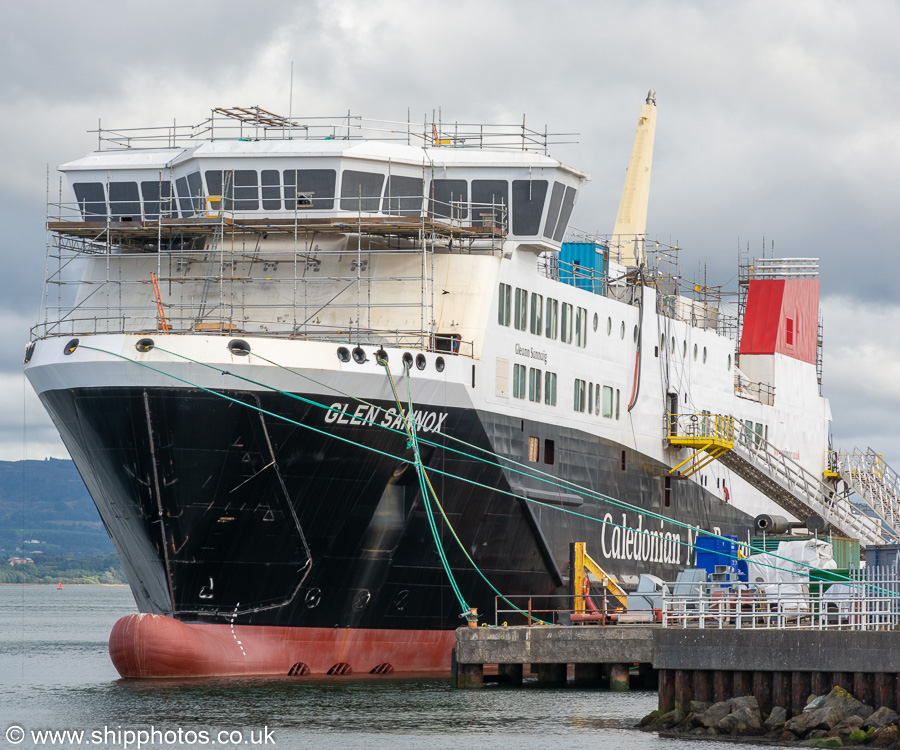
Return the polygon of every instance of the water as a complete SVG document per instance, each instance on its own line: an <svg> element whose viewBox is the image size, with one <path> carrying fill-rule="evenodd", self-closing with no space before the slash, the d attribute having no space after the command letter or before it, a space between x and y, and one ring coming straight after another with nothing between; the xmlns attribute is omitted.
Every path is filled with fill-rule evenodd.
<svg viewBox="0 0 900 750"><path fill-rule="evenodd" d="M200 732L206 732L217 748L246 747L265 739L269 748L340 748L344 750L448 750L514 747L518 750L545 750L549 742L560 748L655 750L679 743L630 728L656 706L656 693L643 692L620 694L591 690L510 689L491 686L475 691L450 690L447 679L407 679L387 677L273 678L161 681L121 680L108 660L107 637L117 618L135 610L127 587L69 586L60 591L51 586L0 586L0 750L53 746L32 740L32 730L85 730L81 745L114 749L145 747L202 747ZM19 745L11 744L3 734L12 724L25 728L26 737ZM697 748L738 750L748 745L705 742ZM152 728L160 732L150 741L128 733ZM56 746L73 747L79 743L71 740ZM239 732L230 739L217 733Z"/></svg>

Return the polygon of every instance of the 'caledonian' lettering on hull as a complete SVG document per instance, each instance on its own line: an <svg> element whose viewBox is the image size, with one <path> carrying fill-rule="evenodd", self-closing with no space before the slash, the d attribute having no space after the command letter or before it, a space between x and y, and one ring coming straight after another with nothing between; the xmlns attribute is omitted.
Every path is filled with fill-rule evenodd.
<svg viewBox="0 0 900 750"><path fill-rule="evenodd" d="M606 559L625 560L634 560L679 565L682 561L682 542L680 533L663 532L662 527L658 530L644 529L644 516L639 513L636 527L628 526L627 514L622 514L620 523L614 522L612 514L608 513L604 516L601 537L601 547L603 555ZM691 532L688 528L687 546L692 545Z"/></svg>

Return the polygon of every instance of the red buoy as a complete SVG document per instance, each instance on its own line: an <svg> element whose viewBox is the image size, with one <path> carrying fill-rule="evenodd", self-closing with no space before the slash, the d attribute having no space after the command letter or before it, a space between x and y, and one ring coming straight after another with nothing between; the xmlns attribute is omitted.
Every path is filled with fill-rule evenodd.
<svg viewBox="0 0 900 750"><path fill-rule="evenodd" d="M58 585L58 590L62 590L63 587L61 582L59 582Z"/></svg>

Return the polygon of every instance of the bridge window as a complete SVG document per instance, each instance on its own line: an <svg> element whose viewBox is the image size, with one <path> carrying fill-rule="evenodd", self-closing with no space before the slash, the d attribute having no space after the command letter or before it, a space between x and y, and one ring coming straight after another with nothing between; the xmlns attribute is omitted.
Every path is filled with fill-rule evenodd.
<svg viewBox="0 0 900 750"><path fill-rule="evenodd" d="M424 180L419 178L391 175L388 179L382 207L383 212L391 215L410 216L419 216L422 210Z"/></svg>
<svg viewBox="0 0 900 750"><path fill-rule="evenodd" d="M162 194L162 212L166 217L178 215L170 181L147 181L141 183L141 191L144 208L144 215L146 220L154 220L158 218L160 210L160 198Z"/></svg>
<svg viewBox="0 0 900 750"><path fill-rule="evenodd" d="M97 182L95 183L77 183L73 184L75 195L85 221L97 221L101 220L105 221L106 213L106 207L105 190L102 183Z"/></svg>
<svg viewBox="0 0 900 750"><path fill-rule="evenodd" d="M497 227L508 226L509 186L507 180L473 180L471 188L472 222L472 226Z"/></svg>
<svg viewBox="0 0 900 750"><path fill-rule="evenodd" d="M514 180L512 186L513 201L512 206L512 233L516 235L525 236L537 235L540 228L540 222L548 186L547 180Z"/></svg>
<svg viewBox="0 0 900 750"><path fill-rule="evenodd" d="M312 169L308 170L287 170L283 171L285 205L288 210L333 210L334 204L336 177L336 171L332 169Z"/></svg>
<svg viewBox="0 0 900 750"><path fill-rule="evenodd" d="M282 209L280 174L278 170L263 170L261 173L261 183L262 205L264 210L278 210Z"/></svg>
<svg viewBox="0 0 900 750"><path fill-rule="evenodd" d="M176 180L176 188L178 196L178 201L182 217L191 217L200 211L202 199L202 183L199 170Z"/></svg>
<svg viewBox="0 0 900 750"><path fill-rule="evenodd" d="M463 219L468 217L468 186L466 180L436 179L431 182L431 196L429 202L429 212L436 216L457 219Z"/></svg>
<svg viewBox="0 0 900 750"><path fill-rule="evenodd" d="M556 226L559 216L560 210L565 192L565 186L559 182L554 182L547 213L543 234L547 239L552 239L555 232Z"/></svg>
<svg viewBox="0 0 900 750"><path fill-rule="evenodd" d="M346 170L342 173L341 186L341 210L350 211L377 212L381 201L382 189L385 178L382 174L350 170Z"/></svg>
<svg viewBox="0 0 900 750"><path fill-rule="evenodd" d="M576 192L574 188L570 187L566 187L559 218L553 238L557 242L561 242L564 236L574 205Z"/></svg>
<svg viewBox="0 0 900 750"><path fill-rule="evenodd" d="M110 213L112 220L117 221L126 220L141 221L141 206L137 182L110 182L109 187Z"/></svg>

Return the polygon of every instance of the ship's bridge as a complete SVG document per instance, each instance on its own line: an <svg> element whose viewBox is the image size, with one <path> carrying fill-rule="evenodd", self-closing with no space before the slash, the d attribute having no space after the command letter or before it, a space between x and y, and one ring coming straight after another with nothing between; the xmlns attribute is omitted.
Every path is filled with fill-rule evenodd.
<svg viewBox="0 0 900 750"><path fill-rule="evenodd" d="M61 166L74 196L69 214L59 219L102 224L145 224L176 220L207 220L224 215L235 221L294 221L333 225L361 220L425 219L496 239L496 234L539 252L559 250L581 185L588 179L585 174L546 155L549 137L522 128L520 133L503 135L485 126L452 127L420 126L420 132L377 129L357 123L319 133L295 120L277 119L252 129L245 116L225 118L240 124L237 133L216 121L215 111L209 127L185 136L173 127L164 147L141 131L100 131L100 150Z"/></svg>

